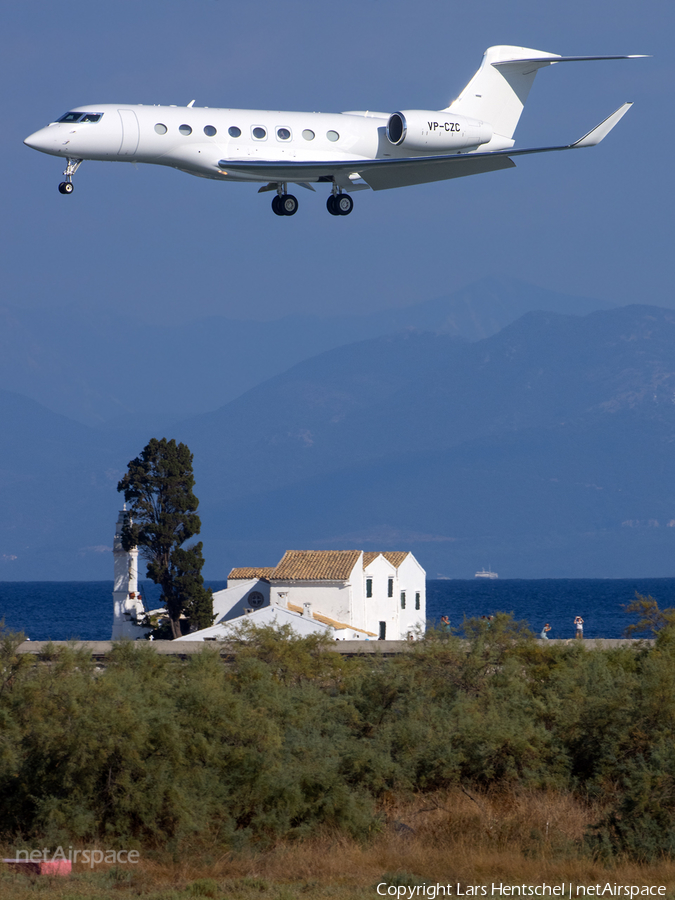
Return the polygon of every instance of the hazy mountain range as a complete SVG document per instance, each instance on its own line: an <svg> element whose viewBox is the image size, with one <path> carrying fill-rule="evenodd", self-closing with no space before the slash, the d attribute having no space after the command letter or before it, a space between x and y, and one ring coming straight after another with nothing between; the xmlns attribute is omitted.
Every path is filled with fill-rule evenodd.
<svg viewBox="0 0 675 900"><path fill-rule="evenodd" d="M158 426L217 408L267 379L318 353L357 341L407 330L430 331L460 336L472 342L490 336L532 308L580 315L609 305L600 301L567 296L510 279L486 278L462 290L412 306L359 316L328 317L296 315L265 322L231 320L223 317L208 317L171 326L159 321L146 322L120 315L113 309L78 306L29 311L10 305L0 307L0 388L28 396L55 411L86 424L118 428Z"/></svg>
<svg viewBox="0 0 675 900"><path fill-rule="evenodd" d="M158 384L170 358L185 401L196 394L194 414L158 431L162 410L127 409L129 428L107 429L75 422L15 393L0 391L0 410L5 424L0 441L0 480L4 500L0 523L0 579L110 579L112 567L109 551L119 500L114 487L129 461L152 435L183 439L194 453L208 576L223 579L232 565L275 564L285 549L319 548L412 549L432 576L468 577L488 563L504 577L671 575L675 556L675 479L672 454L675 443L675 311L642 305L597 310L585 316L522 310L528 304L517 284L486 281L451 297L387 314L389 331L351 343L321 322L329 349L304 346L305 358L206 413L199 406L218 392L218 383L199 384L214 360L162 357L157 345L147 354L156 361L148 376ZM80 393L68 398L83 420L88 383L92 409L103 417L105 368L82 349ZM262 372L231 375L231 360L243 352L232 335L201 350L220 354L222 397ZM145 369L132 354L128 362L138 392L145 386ZM537 301L559 307L572 299L542 292ZM256 360L265 341L276 347L273 332L257 331ZM62 360L62 383L74 383L76 368ZM18 339L14 357L28 366L27 342ZM319 333L318 319L298 325L299 334ZM39 371L48 371L47 359L35 343ZM578 299L577 313L602 305ZM360 327L384 327L385 314ZM355 326L352 318L341 320L345 336ZM259 323L238 323L252 336ZM276 344L286 334L279 320ZM163 353L174 353L167 336ZM298 336L295 356L304 353ZM145 430L136 417L147 416Z"/></svg>

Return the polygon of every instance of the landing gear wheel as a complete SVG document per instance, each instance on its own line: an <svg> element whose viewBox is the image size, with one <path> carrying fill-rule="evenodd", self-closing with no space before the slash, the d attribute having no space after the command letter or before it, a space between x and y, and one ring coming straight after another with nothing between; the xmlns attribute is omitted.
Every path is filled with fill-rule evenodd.
<svg viewBox="0 0 675 900"><path fill-rule="evenodd" d="M338 211L338 215L345 216L350 214L354 205L352 198L348 194L340 193L335 198L335 207Z"/></svg>
<svg viewBox="0 0 675 900"><path fill-rule="evenodd" d="M282 214L286 216L292 216L298 211L298 201L296 197L289 194L281 195L280 202L280 206L283 211Z"/></svg>
<svg viewBox="0 0 675 900"><path fill-rule="evenodd" d="M74 185L70 182L61 182L58 188L60 193L65 194L71 194L74 189Z"/></svg>
<svg viewBox="0 0 675 900"><path fill-rule="evenodd" d="M281 196L275 195L272 201L272 209L275 214L279 216L284 216L285 214L281 206Z"/></svg>
<svg viewBox="0 0 675 900"><path fill-rule="evenodd" d="M331 193L328 198L326 204L328 211L331 215L336 216L340 215L340 213L336 206L336 201L337 197Z"/></svg>

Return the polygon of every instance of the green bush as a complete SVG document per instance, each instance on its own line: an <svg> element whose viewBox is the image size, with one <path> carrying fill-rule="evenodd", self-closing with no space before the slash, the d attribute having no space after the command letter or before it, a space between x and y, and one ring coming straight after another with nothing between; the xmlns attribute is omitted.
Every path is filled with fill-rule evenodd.
<svg viewBox="0 0 675 900"><path fill-rule="evenodd" d="M39 659L16 655L16 638L6 634L0 638L0 830L17 845L55 846L73 841L106 841L108 846L161 847L177 853L199 842L236 848L303 836L326 827L361 839L383 827L378 805L384 797L439 790L454 785L482 790L520 787L574 792L581 798L613 799L586 841L594 853L605 858L624 855L643 861L675 851L675 639L670 625L661 630L653 648L595 651L534 641L524 626L501 614L488 627L479 621L463 623L465 638L431 635L394 659L372 656L350 659L333 652L323 637L300 638L283 629L250 629L236 637L233 661L225 664L211 646L185 662L156 654L151 643L121 643L115 647L103 671L75 649L53 647Z"/></svg>

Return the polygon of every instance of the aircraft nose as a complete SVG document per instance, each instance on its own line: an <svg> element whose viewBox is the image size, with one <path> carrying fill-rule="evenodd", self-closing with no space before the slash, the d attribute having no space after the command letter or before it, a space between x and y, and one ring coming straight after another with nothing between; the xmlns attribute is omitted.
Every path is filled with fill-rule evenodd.
<svg viewBox="0 0 675 900"><path fill-rule="evenodd" d="M54 146L55 140L55 136L49 134L49 128L43 128L24 139L24 144L33 149L44 151L51 150Z"/></svg>

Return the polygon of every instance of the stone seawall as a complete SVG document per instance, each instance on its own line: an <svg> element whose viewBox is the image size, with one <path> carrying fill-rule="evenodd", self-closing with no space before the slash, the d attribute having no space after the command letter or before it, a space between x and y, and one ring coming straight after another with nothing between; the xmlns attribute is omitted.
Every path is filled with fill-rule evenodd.
<svg viewBox="0 0 675 900"><path fill-rule="evenodd" d="M205 650L217 650L224 659L236 655L236 645L218 641L149 641L141 640L130 643L134 646L146 648L151 647L158 654L184 658ZM330 646L330 650L346 655L374 655L391 656L410 651L415 647L415 643L407 641L338 641ZM24 641L17 649L16 653L23 654L42 655L50 647L55 649L64 647L88 651L94 659L105 659L111 652L114 645L112 641ZM600 649L610 649L627 646L639 649L653 645L653 640L641 640L625 639L586 639L578 641L574 639L537 641L541 644L560 645L580 645L589 650Z"/></svg>

